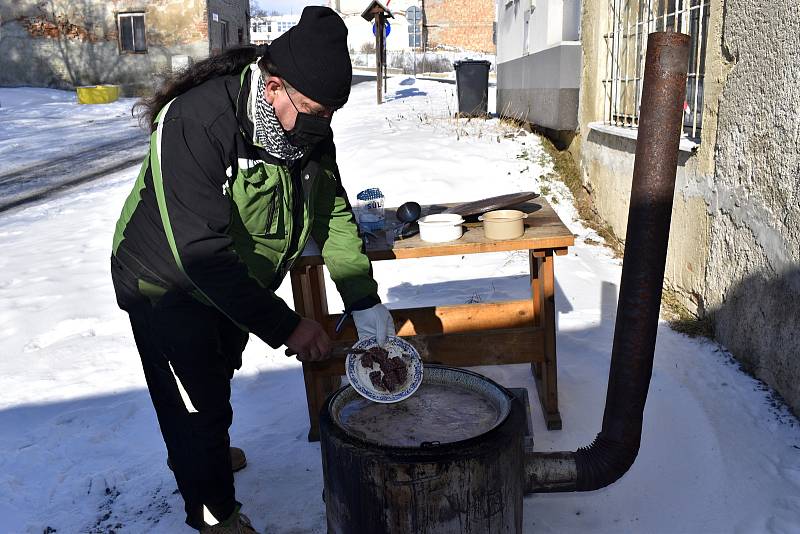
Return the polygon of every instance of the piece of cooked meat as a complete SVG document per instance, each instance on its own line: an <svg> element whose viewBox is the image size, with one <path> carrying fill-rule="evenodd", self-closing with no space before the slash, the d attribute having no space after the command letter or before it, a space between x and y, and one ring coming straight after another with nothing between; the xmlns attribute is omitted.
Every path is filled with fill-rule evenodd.
<svg viewBox="0 0 800 534"><path fill-rule="evenodd" d="M374 371L369 373L369 377L374 387L378 389L386 389L382 383L382 375L381 371Z"/></svg>
<svg viewBox="0 0 800 534"><path fill-rule="evenodd" d="M408 374L407 370L404 366L386 370L382 379L382 384L389 392L393 392L406 381ZM400 358L392 358L396 360Z"/></svg>
<svg viewBox="0 0 800 534"><path fill-rule="evenodd" d="M362 355L360 361L363 368L371 368L375 362L375 361L372 355L368 352Z"/></svg>
<svg viewBox="0 0 800 534"><path fill-rule="evenodd" d="M369 348L362 356L361 359L361 363L362 367L366 368L370 368L377 362L379 363L387 358L389 353L386 350L379 346Z"/></svg>
<svg viewBox="0 0 800 534"><path fill-rule="evenodd" d="M369 349L361 357L361 366L370 369L378 362L380 370L373 371L369 373L370 380L376 389L385 390L393 392L406 381L408 374L405 361L399 357L390 357L389 352L378 345Z"/></svg>

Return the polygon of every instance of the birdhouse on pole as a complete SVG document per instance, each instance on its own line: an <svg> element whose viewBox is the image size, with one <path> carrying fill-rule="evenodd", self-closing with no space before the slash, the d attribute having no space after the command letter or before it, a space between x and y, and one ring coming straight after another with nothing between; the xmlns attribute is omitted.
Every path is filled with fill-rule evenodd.
<svg viewBox="0 0 800 534"><path fill-rule="evenodd" d="M386 40L387 20L394 17L392 13L385 4L378 0L373 0L363 12L361 16L369 22L374 21L374 30L376 42L375 50L376 58L377 103L381 105L383 95L382 90L385 90L386 78ZM385 3L387 4L392 0L389 0Z"/></svg>

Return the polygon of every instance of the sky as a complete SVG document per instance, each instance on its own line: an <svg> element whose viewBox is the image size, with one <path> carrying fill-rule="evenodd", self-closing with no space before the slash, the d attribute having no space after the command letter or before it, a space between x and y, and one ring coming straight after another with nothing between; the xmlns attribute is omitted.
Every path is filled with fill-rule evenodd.
<svg viewBox="0 0 800 534"><path fill-rule="evenodd" d="M277 11L284 14L300 13L305 6L312 5L328 5L328 0L256 0L256 3L261 7L268 12Z"/></svg>

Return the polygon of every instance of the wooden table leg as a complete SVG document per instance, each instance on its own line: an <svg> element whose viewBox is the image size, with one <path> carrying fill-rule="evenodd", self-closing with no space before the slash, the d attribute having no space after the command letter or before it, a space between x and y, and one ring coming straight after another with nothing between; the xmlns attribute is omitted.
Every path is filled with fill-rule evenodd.
<svg viewBox="0 0 800 534"><path fill-rule="evenodd" d="M562 422L558 407L557 377L556 336L555 306L554 299L555 288L553 250L542 251L532 251L530 256L532 271L532 296L539 325L544 328L544 360L538 367L534 366L534 375L536 379L539 396L548 430L562 429Z"/></svg>
<svg viewBox="0 0 800 534"><path fill-rule="evenodd" d="M539 252L529 251L529 262L530 282L531 294L533 305L533 319L535 326L542 327L542 316L541 295L542 291L541 282L539 276L539 261L537 255L540 255ZM531 369L533 376L539 380L541 377L541 368L537 362L531 362Z"/></svg>
<svg viewBox="0 0 800 534"><path fill-rule="evenodd" d="M295 311L302 316L315 320L323 324L325 317L328 313L323 266L305 266L291 270L291 280L295 307ZM319 414L328 395L340 386L340 377L319 376L312 370L310 366L304 363L303 370L310 425L308 441L319 441Z"/></svg>

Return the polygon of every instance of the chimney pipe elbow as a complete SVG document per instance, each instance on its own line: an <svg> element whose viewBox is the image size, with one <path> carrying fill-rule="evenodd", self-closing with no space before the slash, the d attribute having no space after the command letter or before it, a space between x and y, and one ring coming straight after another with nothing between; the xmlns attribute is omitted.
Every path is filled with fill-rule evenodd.
<svg viewBox="0 0 800 534"><path fill-rule="evenodd" d="M578 491L592 491L608 486L620 478L630 469L636 458L639 448L638 444L628 444L603 437L602 431L590 446L581 448L574 452L562 452L540 453L526 450L525 463L525 493L544 493Z"/></svg>
<svg viewBox="0 0 800 534"><path fill-rule="evenodd" d="M639 443L631 444L606 438L601 431L590 446L580 448L575 454L577 472L576 491L592 491L608 486L623 476L633 464L638 454Z"/></svg>

